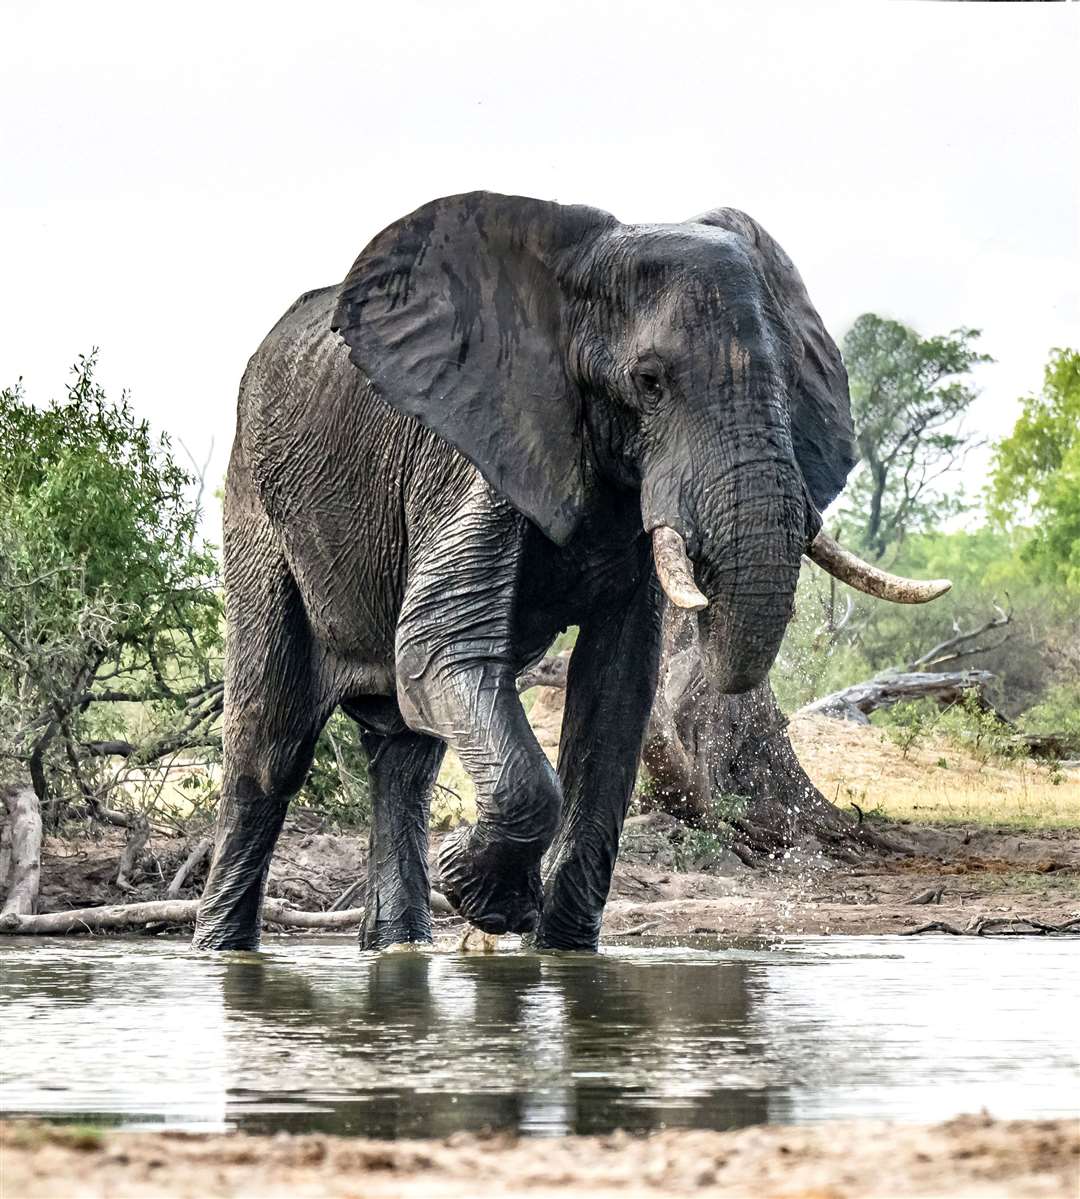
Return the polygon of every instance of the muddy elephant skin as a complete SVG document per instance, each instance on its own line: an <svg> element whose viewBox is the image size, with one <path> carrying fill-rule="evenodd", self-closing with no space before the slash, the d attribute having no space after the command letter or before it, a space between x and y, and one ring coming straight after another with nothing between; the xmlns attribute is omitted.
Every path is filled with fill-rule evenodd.
<svg viewBox="0 0 1080 1199"><path fill-rule="evenodd" d="M679 225L626 225L598 210L485 192L436 200L388 227L363 250L343 284L302 295L251 358L240 389L237 432L227 478L224 540L228 627L223 785L215 852L194 940L202 948L256 947L268 864L289 800L303 783L321 727L338 704L357 721L369 756L373 817L364 946L372 948L431 939L427 853L428 798L446 746L453 747L476 786L478 820L447 841L438 861L443 889L457 910L486 932L532 932L539 947L594 949L654 691L663 599L650 552L650 534L659 529L682 552L688 588L709 604L695 618L711 674L728 692L749 689L766 675L791 615L801 556L855 459L845 369L789 258L763 229L741 212L721 208ZM557 773L542 754L520 704L514 680L571 623L581 627L571 661Z"/></svg>

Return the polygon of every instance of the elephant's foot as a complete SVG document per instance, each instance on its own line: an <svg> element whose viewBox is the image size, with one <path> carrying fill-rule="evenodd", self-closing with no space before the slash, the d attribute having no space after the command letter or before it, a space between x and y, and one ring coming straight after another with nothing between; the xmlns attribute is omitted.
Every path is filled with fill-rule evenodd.
<svg viewBox="0 0 1080 1199"><path fill-rule="evenodd" d="M455 910L485 934L528 933L539 923L542 895L539 865L542 849L539 845L513 845L497 839L483 825L459 830L445 841L438 856L443 892Z"/></svg>
<svg viewBox="0 0 1080 1199"><path fill-rule="evenodd" d="M259 934L230 936L226 935L221 935L211 931L201 932L197 929L192 940L192 949L206 951L259 951L261 939Z"/></svg>
<svg viewBox="0 0 1080 1199"><path fill-rule="evenodd" d="M370 916L366 917L359 931L360 947L365 950L386 950L408 945L426 946L432 942L432 932L430 912L426 906L422 909L410 908L403 910L388 918L384 908L380 911L377 897L374 902L369 901L368 912Z"/></svg>
<svg viewBox="0 0 1080 1199"><path fill-rule="evenodd" d="M556 911L545 908L543 917L532 944L537 950L549 950L593 952L598 951L602 915L593 920L568 917Z"/></svg>
<svg viewBox="0 0 1080 1199"><path fill-rule="evenodd" d="M214 951L237 950L259 950L261 935L261 898L258 890L253 894L245 894L238 903L234 896L204 896L199 909L192 944L193 949Z"/></svg>
<svg viewBox="0 0 1080 1199"><path fill-rule="evenodd" d="M543 913L533 944L537 949L594 952L598 949L604 909L602 902L597 902L603 892L579 861L559 861L550 869L546 880Z"/></svg>
<svg viewBox="0 0 1080 1199"><path fill-rule="evenodd" d="M496 934L485 933L470 924L465 930L458 945L458 952L478 952L486 954L496 953L498 946L498 938ZM474 942L479 936L479 944L478 949L474 949Z"/></svg>

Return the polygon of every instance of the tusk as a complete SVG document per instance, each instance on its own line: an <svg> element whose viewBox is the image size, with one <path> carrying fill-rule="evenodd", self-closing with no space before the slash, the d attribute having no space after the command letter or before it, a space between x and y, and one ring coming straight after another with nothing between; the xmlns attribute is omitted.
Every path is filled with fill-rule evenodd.
<svg viewBox="0 0 1080 1199"><path fill-rule="evenodd" d="M684 539L675 530L665 526L658 526L652 530L652 545L656 570L663 590L674 605L683 609L698 611L708 607L708 600L696 586L691 565L687 556Z"/></svg>
<svg viewBox="0 0 1080 1199"><path fill-rule="evenodd" d="M891 574L869 564L831 538L821 530L807 548L807 556L830 575L864 593L896 603L911 604L925 603L937 598L949 590L952 585L949 579L915 580Z"/></svg>

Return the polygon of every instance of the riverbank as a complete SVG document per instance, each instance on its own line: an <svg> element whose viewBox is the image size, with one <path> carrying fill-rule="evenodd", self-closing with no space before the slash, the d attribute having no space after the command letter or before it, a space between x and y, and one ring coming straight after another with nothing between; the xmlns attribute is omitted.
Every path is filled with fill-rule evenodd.
<svg viewBox="0 0 1080 1199"><path fill-rule="evenodd" d="M604 928L609 937L644 930L671 937L699 930L733 936L908 933L934 922L959 930L1001 931L1003 921L1026 919L1057 927L1080 915L1080 771L1025 760L1004 762L940 739L900 746L880 729L817 717L801 718L791 724L792 740L811 777L822 792L906 852L823 855L813 844L793 850L781 861L748 867L727 847L723 834L691 828L662 813L636 815L627 820ZM47 837L43 850L39 912L52 912L162 899L178 870L209 830L189 830L187 837L158 825L122 889L117 883L126 830L94 824L76 838ZM290 907L310 912L361 906L368 843L364 832L330 833L316 814L296 807L290 815L271 864L267 895ZM531 715L547 752L557 752L562 693L540 687ZM206 855L193 863L174 899L194 900L201 891L207 865ZM467 779L453 778L463 806L454 818L470 817ZM438 888L436 853L445 830L432 835L433 884ZM441 917L436 928L452 933L461 922ZM182 931L158 921L154 932Z"/></svg>
<svg viewBox="0 0 1080 1199"><path fill-rule="evenodd" d="M914 1126L867 1122L749 1128L731 1132L665 1131L650 1135L537 1139L459 1134L443 1140L381 1141L313 1135L260 1137L238 1134L125 1133L59 1128L41 1124L1 1123L4 1199L216 1199L257 1196L261 1199L473 1199L478 1194L545 1199L549 1196L586 1195L596 1199L642 1199L676 1194L713 1195L799 1196L803 1199L858 1199L862 1197L971 1196L980 1199L1074 1196L1080 1176L1080 1125L1072 1120L1002 1121L985 1116L964 1116L938 1125Z"/></svg>
<svg viewBox="0 0 1080 1199"><path fill-rule="evenodd" d="M604 924L604 936L713 934L736 937L767 937L804 934L874 935L908 933L935 922L960 931L1001 932L1006 921L1031 920L1058 927L1080 916L1080 831L1056 828L1021 831L973 825L928 826L882 823L876 826L908 851L897 855L866 854L849 862L797 850L772 866L747 867L715 837L682 825L666 815L655 813L628 819ZM74 842L49 837L42 858L41 911L49 912L160 898L168 868L184 856L184 842L159 842L134 892L118 892L114 879L124 840L111 830L99 839ZM366 871L366 839L361 835L334 835L305 829L303 816L286 827L272 865L267 893L291 907L321 912L356 885ZM438 915L435 930L446 937L458 935L465 925L455 917ZM186 889L186 898L196 896L202 880L197 874ZM157 923L153 932L180 932L184 926Z"/></svg>

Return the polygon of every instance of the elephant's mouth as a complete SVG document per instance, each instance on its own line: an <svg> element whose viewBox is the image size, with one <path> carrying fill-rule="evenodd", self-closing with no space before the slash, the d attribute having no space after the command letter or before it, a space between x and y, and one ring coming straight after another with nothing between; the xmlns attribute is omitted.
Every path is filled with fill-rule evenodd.
<svg viewBox="0 0 1080 1199"><path fill-rule="evenodd" d="M809 542L805 551L807 557L833 577L866 594L896 603L917 604L929 602L951 589L951 580L917 580L890 573L872 565L842 546L822 529ZM660 525L652 530L653 557L660 583L669 600L677 607L692 611L701 611L708 607L709 601L696 584L693 566L687 554L684 538L669 526Z"/></svg>

